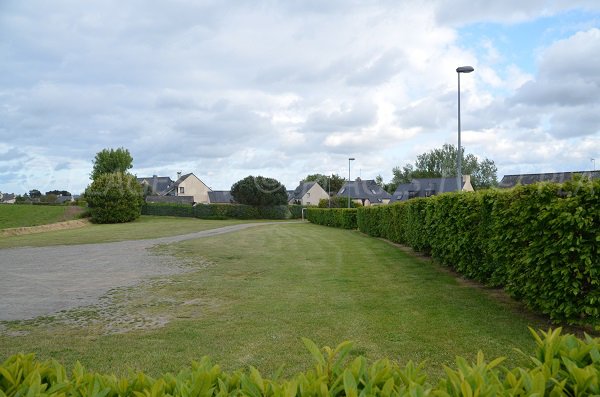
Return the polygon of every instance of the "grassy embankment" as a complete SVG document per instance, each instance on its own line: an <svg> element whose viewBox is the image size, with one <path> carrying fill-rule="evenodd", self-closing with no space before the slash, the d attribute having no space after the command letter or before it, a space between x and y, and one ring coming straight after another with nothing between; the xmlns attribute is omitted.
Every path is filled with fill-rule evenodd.
<svg viewBox="0 0 600 397"><path fill-rule="evenodd" d="M511 364L524 360L513 348L531 351L533 343L526 326L547 327L544 321L531 315L510 300L499 300L490 291L463 283L430 261L414 257L383 241L367 237L359 233L307 224L263 226L229 234L194 240L156 248L189 261L190 272L152 281L137 287L114 291L101 306L79 309L58 318L8 324L0 340L0 360L19 351L36 352L40 358L55 358L70 366L77 360L92 370L123 372L130 368L156 374L173 371L204 355L210 355L227 370L252 365L268 375L285 363L285 375L308 367L311 359L299 338L308 337L320 345L336 345L345 340L355 341L355 354L363 354L372 359L386 357L401 361L427 361L427 371L435 378L443 373L442 365L452 362L457 354L472 359L480 349L489 357L508 356ZM127 226L130 236L136 236L161 223L164 219L145 218ZM206 221L180 219L181 226L193 221L202 223ZM109 229L115 226L98 226L98 232Z"/></svg>
<svg viewBox="0 0 600 397"><path fill-rule="evenodd" d="M79 212L78 207L66 206L27 205L11 204L0 205L0 230L10 228L26 227L43 225L75 219Z"/></svg>

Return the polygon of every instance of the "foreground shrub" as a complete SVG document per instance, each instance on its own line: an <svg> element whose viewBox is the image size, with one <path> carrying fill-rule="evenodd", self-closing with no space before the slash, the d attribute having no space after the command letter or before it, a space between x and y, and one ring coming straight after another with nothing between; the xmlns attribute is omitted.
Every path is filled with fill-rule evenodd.
<svg viewBox="0 0 600 397"><path fill-rule="evenodd" d="M348 229L357 229L357 209L351 208L333 208L329 209L313 208L307 208L307 220L316 224L341 228Z"/></svg>
<svg viewBox="0 0 600 397"><path fill-rule="evenodd" d="M141 214L141 210L143 202L142 188L133 175L126 173L117 172L101 174L89 185L84 194L85 199L89 206L92 223L116 223L129 222L138 218Z"/></svg>
<svg viewBox="0 0 600 397"><path fill-rule="evenodd" d="M349 360L352 345L346 341L334 349L327 347L320 349L309 340L303 339L315 362L313 367L289 379L265 378L253 367L243 371L225 372L206 357L175 374L167 373L155 379L142 373L132 374L126 377L88 372L78 362L70 373L56 361L37 361L33 354L26 355L20 354L9 357L0 367L0 396L166 396L399 396L590 396L600 394L600 339L589 338L579 339L572 335L564 335L558 330L538 334L532 331L537 346L527 366L512 368L501 367L502 357L488 362L480 351L474 363L458 357L454 366L445 368L446 374L435 386L429 383L421 365L416 365L410 360L404 367L386 358L370 363L362 356Z"/></svg>

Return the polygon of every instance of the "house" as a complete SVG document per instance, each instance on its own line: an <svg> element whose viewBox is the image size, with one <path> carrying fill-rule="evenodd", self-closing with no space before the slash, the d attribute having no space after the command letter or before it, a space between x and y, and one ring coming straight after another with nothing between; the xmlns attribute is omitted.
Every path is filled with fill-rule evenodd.
<svg viewBox="0 0 600 397"><path fill-rule="evenodd" d="M428 197L439 194L457 191L457 177L447 177L445 178L415 178L409 183L399 185L396 189L392 196L391 202L405 201L417 197ZM461 191L470 192L474 191L470 181L470 175L463 175L462 182Z"/></svg>
<svg viewBox="0 0 600 397"><path fill-rule="evenodd" d="M148 189L151 195L165 195L170 189L175 182L169 177L158 177L156 174L151 177L141 178L136 178L138 182L146 189Z"/></svg>
<svg viewBox="0 0 600 397"><path fill-rule="evenodd" d="M63 195L56 197L55 203L60 204L64 204L69 202L73 202L75 200L73 196L61 196Z"/></svg>
<svg viewBox="0 0 600 397"><path fill-rule="evenodd" d="M389 193L388 193L373 180L361 180L359 177L356 181L346 182L336 195L348 198L348 194L352 200L365 206L388 204L392 197Z"/></svg>
<svg viewBox="0 0 600 397"><path fill-rule="evenodd" d="M14 204L16 201L16 194L0 193L0 203L5 204Z"/></svg>
<svg viewBox="0 0 600 397"><path fill-rule="evenodd" d="M169 188L165 195L170 196L192 196L194 199L194 203L209 204L209 198L208 194L211 190L208 186L192 173L182 175L178 172L178 178Z"/></svg>
<svg viewBox="0 0 600 397"><path fill-rule="evenodd" d="M541 173L535 174L504 175L498 186L500 188L512 188L518 185L529 185L534 183L543 182L563 183L572 180L575 175L587 179L600 179L600 171L576 171L574 172Z"/></svg>
<svg viewBox="0 0 600 397"><path fill-rule="evenodd" d="M325 199L325 200L329 199L329 195L318 183L313 181L307 182L302 181L296 189L290 193L288 190L288 204L313 205L318 205L320 200Z"/></svg>
<svg viewBox="0 0 600 397"><path fill-rule="evenodd" d="M232 196L230 191L210 191L208 192L209 202L211 204L229 204L234 203L234 200Z"/></svg>

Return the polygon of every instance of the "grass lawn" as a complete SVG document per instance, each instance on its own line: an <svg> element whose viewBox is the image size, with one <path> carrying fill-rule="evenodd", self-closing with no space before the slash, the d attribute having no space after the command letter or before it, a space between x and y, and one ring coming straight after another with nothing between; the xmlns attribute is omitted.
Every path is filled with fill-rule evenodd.
<svg viewBox="0 0 600 397"><path fill-rule="evenodd" d="M64 221L72 219L76 216L77 211L71 211L76 207L64 206L30 205L8 204L4 204L0 206L0 229L35 226L42 225Z"/></svg>
<svg viewBox="0 0 600 397"><path fill-rule="evenodd" d="M141 216L138 220L128 223L103 225L91 224L82 228L54 231L27 235L3 237L0 241L0 249L5 248L29 246L41 246L111 242L140 239L145 239L176 235L211 229L229 225L250 222L237 220L202 220L194 218L183 218L159 216Z"/></svg>
<svg viewBox="0 0 600 397"><path fill-rule="evenodd" d="M355 341L354 355L363 354L372 359L387 357L403 362L410 360L427 363L427 371L434 379L443 374L442 365L452 363L458 354L472 360L480 349L490 358L507 355L509 365L525 360L513 348L531 351L534 344L526 326L546 328L544 321L522 310L516 304L495 299L489 291L462 283L430 261L412 257L384 241L364 236L360 233L302 223L261 226L229 234L157 247L158 252L175 254L189 263L190 272L152 281L135 288L117 290L100 305L72 311L59 317L19 323L4 323L5 331L0 333L0 361L17 352L36 352L40 358L55 358L70 366L78 359L89 369L121 373L130 368L156 374L177 369L207 354L228 370L253 365L268 376L283 364L288 375L307 368L312 361L299 338L308 337L320 345L334 346L345 340ZM159 220L147 219L131 225L130 234L135 235Z"/></svg>

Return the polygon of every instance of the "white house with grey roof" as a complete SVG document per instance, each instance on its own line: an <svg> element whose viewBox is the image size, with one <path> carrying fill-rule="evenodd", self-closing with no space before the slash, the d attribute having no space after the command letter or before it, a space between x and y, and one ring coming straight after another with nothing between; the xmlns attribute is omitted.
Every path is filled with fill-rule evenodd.
<svg viewBox="0 0 600 397"><path fill-rule="evenodd" d="M391 201L392 196L387 192L373 180L361 180L359 177L356 181L346 182L338 192L337 195L343 197L348 197L355 202L364 206L387 204Z"/></svg>
<svg viewBox="0 0 600 397"><path fill-rule="evenodd" d="M397 185L398 186L392 196L391 202L406 201L413 198L422 197L428 197L439 194L458 191L457 182L457 177L448 177L446 178L415 178L410 183ZM461 187L461 191L468 192L473 192L474 190L471 184L470 175L463 175Z"/></svg>
<svg viewBox="0 0 600 397"><path fill-rule="evenodd" d="M309 182L302 181L297 188L293 191L288 191L288 200L289 204L310 205L318 205L320 200L325 199L325 200L329 199L329 195L318 183L313 181Z"/></svg>
<svg viewBox="0 0 600 397"><path fill-rule="evenodd" d="M150 178L137 178L138 182L149 189L152 194L146 197L146 202L163 203L196 204L200 203L205 204L211 203L208 193L212 191L208 186L192 173L183 175L179 172L177 176L177 180L173 181L170 177L159 177L155 175Z"/></svg>

